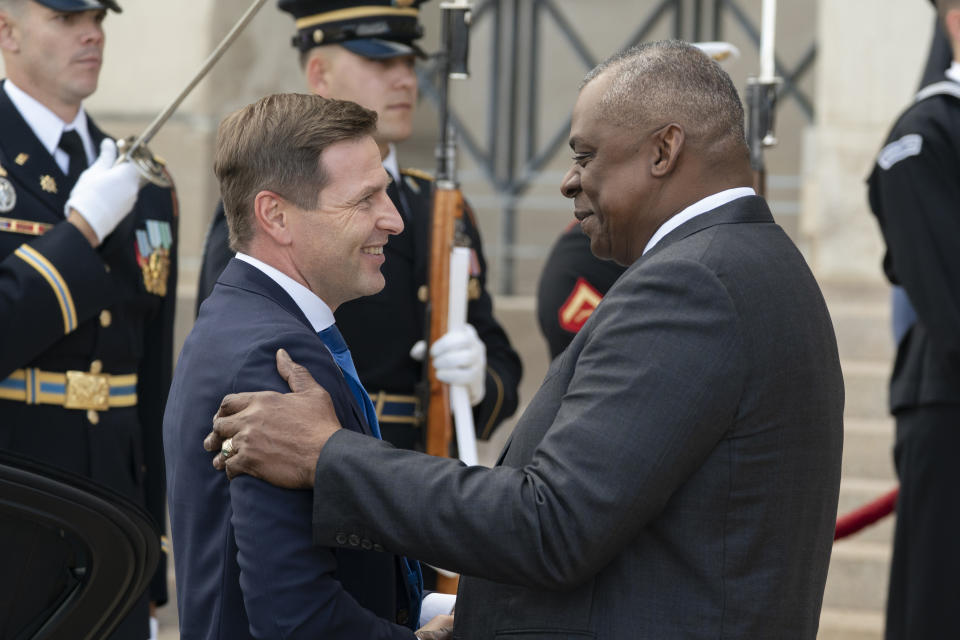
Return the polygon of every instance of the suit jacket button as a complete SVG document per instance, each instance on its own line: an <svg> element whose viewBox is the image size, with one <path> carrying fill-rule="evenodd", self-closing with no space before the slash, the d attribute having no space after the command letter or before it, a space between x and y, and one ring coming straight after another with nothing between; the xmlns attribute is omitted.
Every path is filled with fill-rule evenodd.
<svg viewBox="0 0 960 640"><path fill-rule="evenodd" d="M353 546L358 546L360 543L360 539L358 535L354 534L350 534L349 538L348 539L350 545Z"/></svg>
<svg viewBox="0 0 960 640"><path fill-rule="evenodd" d="M338 545L345 545L347 542L347 536L343 533L337 533L335 537L335 540Z"/></svg>
<svg viewBox="0 0 960 640"><path fill-rule="evenodd" d="M398 624L405 625L408 621L409 615L407 609L402 609L397 612L396 620Z"/></svg>
<svg viewBox="0 0 960 640"><path fill-rule="evenodd" d="M368 550L372 549L372 542L368 539L365 538L361 540L361 546L364 550Z"/></svg>

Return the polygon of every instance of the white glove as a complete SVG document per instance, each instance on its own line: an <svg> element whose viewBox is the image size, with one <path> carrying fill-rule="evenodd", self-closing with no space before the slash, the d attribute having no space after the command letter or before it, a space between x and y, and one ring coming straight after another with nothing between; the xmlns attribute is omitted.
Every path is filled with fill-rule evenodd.
<svg viewBox="0 0 960 640"><path fill-rule="evenodd" d="M458 328L449 331L431 346L430 353L438 379L448 384L461 385L467 388L471 404L475 406L483 400L485 394L486 362L485 344L480 340L473 326L468 323Z"/></svg>
<svg viewBox="0 0 960 640"><path fill-rule="evenodd" d="M117 149L114 141L108 138L102 141L100 154L96 161L80 175L65 205L65 212L68 217L71 209L77 211L91 227L101 242L133 208L139 189L139 174L135 166L128 161L114 167L117 155Z"/></svg>

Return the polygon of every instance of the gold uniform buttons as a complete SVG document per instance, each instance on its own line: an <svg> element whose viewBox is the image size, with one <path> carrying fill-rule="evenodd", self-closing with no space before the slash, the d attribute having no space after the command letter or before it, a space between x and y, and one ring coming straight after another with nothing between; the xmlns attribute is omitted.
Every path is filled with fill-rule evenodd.
<svg viewBox="0 0 960 640"><path fill-rule="evenodd" d="M99 423L99 415L96 411L91 409L87 411L87 419L91 424L96 425Z"/></svg>
<svg viewBox="0 0 960 640"><path fill-rule="evenodd" d="M98 360L94 360L91 364L90 369L90 373L97 374L101 373L103 368L102 361Z"/></svg>
<svg viewBox="0 0 960 640"><path fill-rule="evenodd" d="M109 310L103 309L99 316L99 320L101 327L106 328L110 326L112 322L112 315Z"/></svg>

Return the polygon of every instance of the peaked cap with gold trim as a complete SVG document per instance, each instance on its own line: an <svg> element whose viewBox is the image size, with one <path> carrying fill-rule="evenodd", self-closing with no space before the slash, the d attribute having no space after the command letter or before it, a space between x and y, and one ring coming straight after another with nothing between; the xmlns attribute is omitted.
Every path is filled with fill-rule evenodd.
<svg viewBox="0 0 960 640"><path fill-rule="evenodd" d="M293 38L293 45L303 53L319 45L339 44L356 54L370 59L383 59L407 55L426 56L414 41L423 36L423 28L419 21L419 5L429 0L278 0L278 8L294 16L297 33Z"/></svg>
<svg viewBox="0 0 960 640"><path fill-rule="evenodd" d="M113 0L34 0L38 3L58 11L69 12L79 12L93 10L109 9L119 13L122 11L119 5Z"/></svg>

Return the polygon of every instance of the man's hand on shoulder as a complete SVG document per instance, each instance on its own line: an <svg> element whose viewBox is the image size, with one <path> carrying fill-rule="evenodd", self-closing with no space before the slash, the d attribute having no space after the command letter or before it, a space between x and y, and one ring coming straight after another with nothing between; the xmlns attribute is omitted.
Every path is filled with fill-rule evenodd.
<svg viewBox="0 0 960 640"><path fill-rule="evenodd" d="M230 479L239 474L248 474L283 488L311 488L318 457L328 439L341 428L329 395L312 377L307 369L295 363L284 349L277 351L277 370L291 388L291 393L283 394L270 391L226 395L213 419L213 430L204 441L206 451L217 452L212 465L219 470L225 470Z"/></svg>
<svg viewBox="0 0 960 640"><path fill-rule="evenodd" d="M415 636L420 640L450 640L452 636L454 621L454 615L440 615L435 617L428 623L415 632Z"/></svg>

